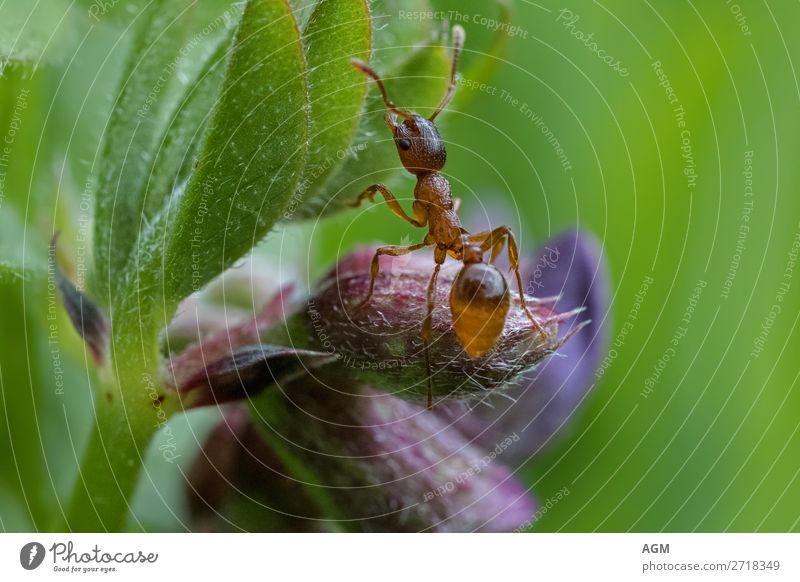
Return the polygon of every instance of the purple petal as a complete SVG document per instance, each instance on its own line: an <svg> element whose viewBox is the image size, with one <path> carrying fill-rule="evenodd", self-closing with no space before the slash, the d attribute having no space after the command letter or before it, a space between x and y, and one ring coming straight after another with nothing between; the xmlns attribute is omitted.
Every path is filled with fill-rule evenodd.
<svg viewBox="0 0 800 582"><path fill-rule="evenodd" d="M186 407L199 407L213 404L217 405L253 397L270 387L281 385L308 373L310 369L333 361L337 359L329 354L262 344L241 347L232 354L215 361L199 369L195 375L187 379L178 389Z"/></svg>
<svg viewBox="0 0 800 582"><path fill-rule="evenodd" d="M463 434L436 415L411 402L365 388L349 394L306 377L287 387L284 394L270 392L259 400L258 411L264 415L266 436L276 439L303 469L308 486L326 498L343 528L364 531L512 531L530 519L537 508L525 489L503 464L512 449L520 444L517 436L508 434L487 450L471 445Z"/></svg>
<svg viewBox="0 0 800 582"><path fill-rule="evenodd" d="M265 304L257 314L244 321L230 325L212 334L201 342L192 344L181 353L172 357L166 368L164 382L168 385L179 389L203 372L209 364L231 357L242 347L259 343L261 331L283 320L284 306L293 292L293 285L287 285ZM197 310L202 306L196 306Z"/></svg>
<svg viewBox="0 0 800 582"><path fill-rule="evenodd" d="M251 422L247 407L237 405L225 408L222 420L211 431L186 476L186 495L192 524L194 531L235 531L239 530L292 532L313 531L315 522L294 517L314 506L300 484L283 476L287 471L270 447L262 439Z"/></svg>
<svg viewBox="0 0 800 582"><path fill-rule="evenodd" d="M494 398L473 406L471 415L465 406L450 405L440 413L457 422L458 426L483 444L491 443L499 435L517 431L523 438L527 446L515 450L509 459L524 460L550 443L575 414L594 382L594 377L607 346L607 330L609 318L609 298L608 269L595 238L581 232L570 231L551 239L526 262L524 276L529 291L539 297L560 296L554 308L562 312L585 306L587 311L563 324L558 334L562 337L569 333L579 321L592 320L588 325L560 348L558 352L507 392L508 399Z"/></svg>

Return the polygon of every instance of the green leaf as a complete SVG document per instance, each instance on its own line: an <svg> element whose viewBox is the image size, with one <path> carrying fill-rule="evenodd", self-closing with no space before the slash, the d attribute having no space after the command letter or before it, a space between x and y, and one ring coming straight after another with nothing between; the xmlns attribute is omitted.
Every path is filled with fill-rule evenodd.
<svg viewBox="0 0 800 582"><path fill-rule="evenodd" d="M188 19L183 15L186 10L186 0L157 0L142 14L132 49L122 76L122 87L109 121L100 168L95 205L94 260L94 288L101 301L107 298L111 282L118 280L137 239L142 224L141 217L146 194L146 186L168 113L174 105L175 95L169 91L169 84L176 82L172 67L183 43Z"/></svg>
<svg viewBox="0 0 800 582"><path fill-rule="evenodd" d="M66 43L73 37L71 8L65 0L51 0L47 2L25 2L17 0L0 2L0 76L6 67L15 67L22 66L26 68L37 66L45 59L56 56L63 57L64 53L69 54L65 47Z"/></svg>
<svg viewBox="0 0 800 582"><path fill-rule="evenodd" d="M298 193L285 214L289 217L299 210L302 216L304 208L303 204L314 187L322 183L346 155L347 148L354 138L367 87L366 78L351 65L352 58L365 59L369 57L371 41L371 26L369 9L365 0L320 0L311 15L304 31L303 39L306 55L311 113L311 130L308 161Z"/></svg>
<svg viewBox="0 0 800 582"><path fill-rule="evenodd" d="M190 79L187 90L165 131L160 149L157 153L150 182L147 187L148 194L145 206L145 214L149 217L156 216L163 208L166 200L182 186L189 178L202 146L206 128L210 123L215 104L222 86L233 35L227 27L210 42L211 49L199 59L201 65L198 70L178 73Z"/></svg>
<svg viewBox="0 0 800 582"><path fill-rule="evenodd" d="M31 275L31 271L7 261L0 260L0 283L19 281L24 281L29 279Z"/></svg>
<svg viewBox="0 0 800 582"><path fill-rule="evenodd" d="M163 281L165 300L171 305L201 287L244 255L266 234L283 212L295 190L306 157L309 118L305 62L298 28L288 4L281 0L251 0L247 3L236 38L224 85L204 147L186 191L159 219L159 223L140 244L138 257L146 261L142 273L144 287ZM162 235L167 242L163 248Z"/></svg>
<svg viewBox="0 0 800 582"><path fill-rule="evenodd" d="M4 484L17 496L17 502L31 521L31 527L42 529L46 525L47 501L52 502L52 489L46 479L45 460L46 451L42 448L43 430L40 424L45 416L42 401L54 398L49 383L56 377L63 378L62 357L58 342L48 346L46 335L40 331L46 329L51 332L56 323L43 308L46 304L44 277L36 281L20 278L22 272L14 267L3 272L7 267L0 267L0 301L4 307L0 312L0 325L4 333L0 341L0 462L5 468ZM57 362L58 369L54 370L52 362Z"/></svg>

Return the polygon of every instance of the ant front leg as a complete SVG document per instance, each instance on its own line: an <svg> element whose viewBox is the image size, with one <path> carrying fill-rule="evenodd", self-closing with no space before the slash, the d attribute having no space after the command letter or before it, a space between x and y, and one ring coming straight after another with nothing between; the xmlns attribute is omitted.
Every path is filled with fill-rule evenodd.
<svg viewBox="0 0 800 582"><path fill-rule="evenodd" d="M436 264L427 289L427 312L423 324L421 335L423 341L423 345L427 376L427 403L426 408L430 411L433 407L432 367L431 363L429 349L432 332L432 316L435 305L435 294L439 271L447 256L446 250L438 246L434 252L434 257Z"/></svg>
<svg viewBox="0 0 800 582"><path fill-rule="evenodd" d="M416 227L424 227L425 223L408 215L403 209L395 197L385 185L381 184L375 184L363 191L354 202L346 204L350 207L355 208L360 206L364 199L368 199L370 202L374 202L375 193L381 193L390 209L395 215Z"/></svg>
<svg viewBox="0 0 800 582"><path fill-rule="evenodd" d="M402 246L391 246L379 247L374 254L371 264L371 272L369 290L367 296L354 308L357 311L364 307L370 300L374 291L376 279L379 273L380 267L380 256L384 255L396 257L404 255L431 245L426 242L421 243L404 247Z"/></svg>
<svg viewBox="0 0 800 582"><path fill-rule="evenodd" d="M510 267L514 272L518 287L521 307L538 332L543 332L542 328L530 312L525 301L524 292L521 275L519 269L519 254L517 244L512 231L508 226L501 226L494 230L469 236L468 240L481 243L481 251L485 252L492 248L492 263L502 250L504 243L507 243L508 256Z"/></svg>

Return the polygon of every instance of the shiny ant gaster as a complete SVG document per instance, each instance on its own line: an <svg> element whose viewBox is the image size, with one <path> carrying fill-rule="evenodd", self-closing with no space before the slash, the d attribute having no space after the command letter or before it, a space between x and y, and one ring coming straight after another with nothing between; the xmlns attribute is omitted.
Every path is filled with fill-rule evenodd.
<svg viewBox="0 0 800 582"><path fill-rule="evenodd" d="M406 246L386 246L378 248L372 260L369 293L356 309L363 307L371 300L379 270L380 255L399 256L433 245L435 265L427 290L427 314L424 320L421 335L423 342L428 377L427 408L432 408L431 365L429 351L436 284L440 268L448 255L464 263L453 283L450 294L450 303L455 333L468 355L474 358L483 355L492 347L503 330L510 303L507 281L492 264L506 245L510 266L516 275L521 307L537 331L543 330L525 304L521 275L519 271L518 248L512 231L506 226L472 235L461 226L448 180L439 173L446 163L446 148L434 122L455 94L458 61L466 34L461 26L455 26L452 31L453 53L449 89L430 119L399 109L389 98L381 78L371 67L361 60L353 60L353 65L375 81L390 112L384 119L393 135L400 159L405 169L418 178L414 191L413 218L406 213L389 189L384 184L376 184L365 189L350 206L357 207L366 199L373 203L376 192L380 193L394 214L418 228L429 227L423 243ZM490 264L483 263L483 255L491 249Z"/></svg>

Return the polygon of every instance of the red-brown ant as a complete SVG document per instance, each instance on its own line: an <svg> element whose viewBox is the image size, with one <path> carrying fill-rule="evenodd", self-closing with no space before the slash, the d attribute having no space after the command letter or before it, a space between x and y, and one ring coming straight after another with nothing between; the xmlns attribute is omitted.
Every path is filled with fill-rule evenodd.
<svg viewBox="0 0 800 582"><path fill-rule="evenodd" d="M389 98L381 78L371 67L361 60L353 60L353 65L375 81L390 112L384 120L392 132L400 159L406 170L416 176L417 182L414 192L413 218L406 213L389 189L383 183L370 186L349 206L358 207L365 198L373 202L376 193L380 193L394 214L418 228L429 227L423 243L406 246L386 246L378 248L372 260L369 292L357 309L368 303L373 293L381 255L401 256L413 251L433 246L435 265L427 290L427 314L424 320L421 335L423 341L428 377L427 409L432 408L432 387L429 348L432 330L432 316L437 279L441 267L448 255L463 262L463 266L453 283L450 294L450 303L455 333L467 353L473 358L481 356L492 347L503 330L510 303L507 281L492 264L506 244L511 270L515 272L522 308L537 331L543 329L526 306L519 267L518 248L512 231L506 226L472 235L461 226L448 180L440 174L446 162L445 145L434 122L455 94L458 61L466 35L462 26L455 26L452 31L453 53L449 88L435 112L427 119L416 113L399 109ZM483 255L491 249L490 264L483 263Z"/></svg>

